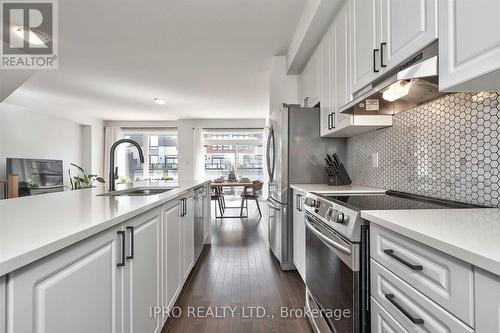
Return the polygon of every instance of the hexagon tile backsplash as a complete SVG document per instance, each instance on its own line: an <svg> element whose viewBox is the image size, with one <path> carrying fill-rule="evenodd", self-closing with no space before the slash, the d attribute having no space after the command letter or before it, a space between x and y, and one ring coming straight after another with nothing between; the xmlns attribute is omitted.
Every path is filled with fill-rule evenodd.
<svg viewBox="0 0 500 333"><path fill-rule="evenodd" d="M458 93L447 95L439 99L395 115L393 121L394 126L352 137L347 140L348 157L347 162L348 171L354 183L373 186L434 197L491 206L500 206L500 92ZM379 152L379 168L372 168L372 154Z"/></svg>

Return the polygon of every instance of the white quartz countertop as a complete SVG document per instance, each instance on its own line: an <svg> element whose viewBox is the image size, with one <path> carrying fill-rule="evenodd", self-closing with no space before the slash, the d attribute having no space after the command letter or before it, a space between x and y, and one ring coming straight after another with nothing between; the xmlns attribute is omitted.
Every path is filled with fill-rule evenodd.
<svg viewBox="0 0 500 333"><path fill-rule="evenodd" d="M189 181L170 186L176 188L157 195L143 196L97 196L106 192L103 187L73 191L69 191L5 200L0 200L0 276L12 271L120 223L130 218L176 198L195 188L207 182ZM122 189L129 186L122 186L117 189ZM142 185L133 187L145 187Z"/></svg>
<svg viewBox="0 0 500 333"><path fill-rule="evenodd" d="M364 194L383 193L387 191L384 189L352 184L353 185L339 186L330 186L326 184L293 184L289 186L296 190L304 192L313 192L321 194L329 193L330 194Z"/></svg>
<svg viewBox="0 0 500 333"><path fill-rule="evenodd" d="M476 266L500 276L500 209L454 209L432 210L406 210L362 211L361 216L371 222L389 229Z"/></svg>

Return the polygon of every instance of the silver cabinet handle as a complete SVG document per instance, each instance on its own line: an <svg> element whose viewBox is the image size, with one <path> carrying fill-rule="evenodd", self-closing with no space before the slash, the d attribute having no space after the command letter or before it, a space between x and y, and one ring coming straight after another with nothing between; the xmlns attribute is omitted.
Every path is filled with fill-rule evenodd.
<svg viewBox="0 0 500 333"><path fill-rule="evenodd" d="M319 238L328 245L329 245L344 253L344 254L351 255L352 253L351 249L339 243L332 240L324 235L319 231L309 222L309 218L307 217L306 216L305 223L311 232L312 232Z"/></svg>

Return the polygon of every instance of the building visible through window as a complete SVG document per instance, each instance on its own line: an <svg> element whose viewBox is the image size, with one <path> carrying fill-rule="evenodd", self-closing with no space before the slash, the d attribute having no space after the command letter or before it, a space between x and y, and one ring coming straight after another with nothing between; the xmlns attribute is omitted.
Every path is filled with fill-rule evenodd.
<svg viewBox="0 0 500 333"><path fill-rule="evenodd" d="M177 181L178 177L178 142L177 133L173 131L166 131L166 133L146 131L143 132L139 131L127 130L124 137L129 138L139 143L143 150L146 163L142 164L139 160L139 156L136 148L126 144L124 151L124 158L118 158L119 172L120 177L119 182L124 182L150 180ZM120 169L127 171L120 173Z"/></svg>

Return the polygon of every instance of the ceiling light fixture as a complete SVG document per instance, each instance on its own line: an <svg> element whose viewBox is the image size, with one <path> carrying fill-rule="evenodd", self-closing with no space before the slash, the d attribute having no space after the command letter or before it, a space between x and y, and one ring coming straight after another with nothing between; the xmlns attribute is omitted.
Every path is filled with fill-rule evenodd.
<svg viewBox="0 0 500 333"><path fill-rule="evenodd" d="M165 99L161 98L157 98L159 97L155 98L154 99L154 103L159 104L157 105L162 105L166 104L167 101Z"/></svg>
<svg viewBox="0 0 500 333"><path fill-rule="evenodd" d="M36 46L46 45L49 41L50 43L50 37L45 33L41 31L34 29L26 27L20 26L14 26L12 28L15 34L20 38L24 40L26 40L25 36L27 32L27 42L28 42L32 45L38 45Z"/></svg>

